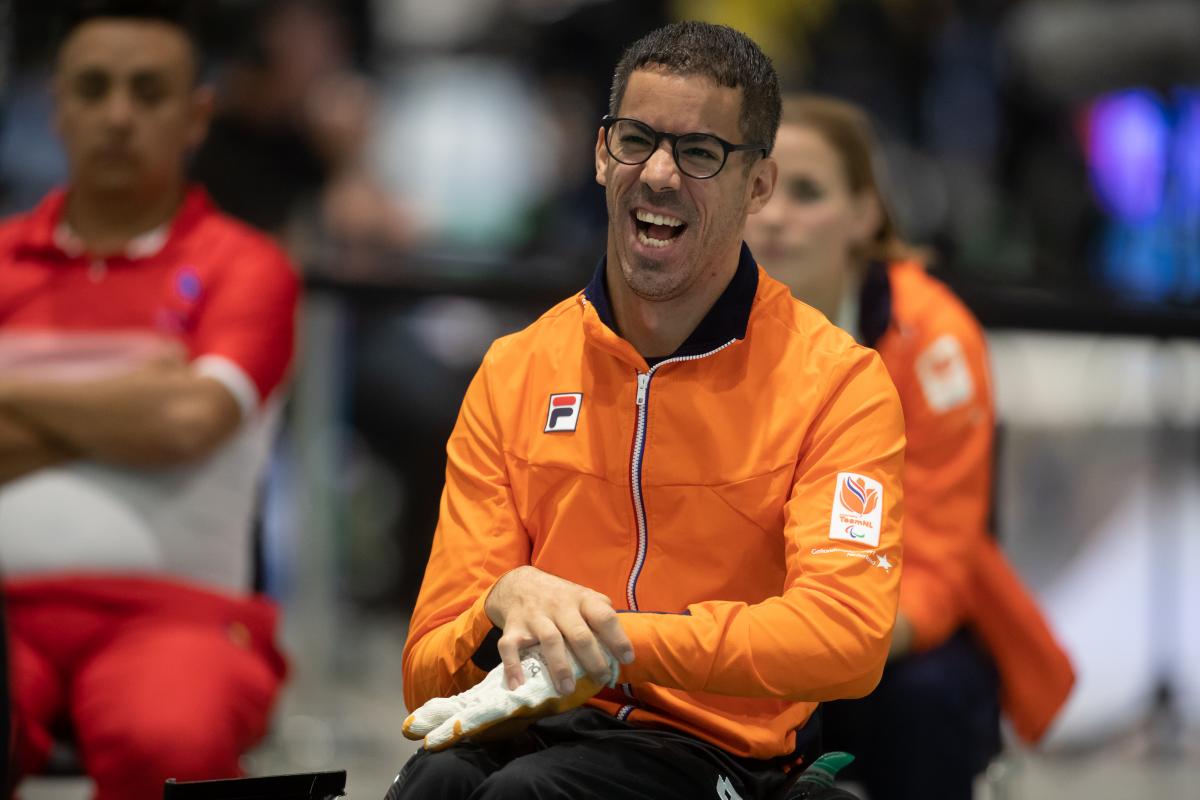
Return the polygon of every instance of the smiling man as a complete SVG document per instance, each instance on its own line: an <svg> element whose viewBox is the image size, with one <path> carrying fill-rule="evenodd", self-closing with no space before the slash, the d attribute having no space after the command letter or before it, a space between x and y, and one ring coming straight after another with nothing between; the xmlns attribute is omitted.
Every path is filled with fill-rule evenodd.
<svg viewBox="0 0 1200 800"><path fill-rule="evenodd" d="M609 223L606 253L589 285L526 329L494 343L468 391L448 446L449 462L438 530L405 650L406 735L426 741L389 790L388 798L726 798L771 796L789 780L785 768L810 761L820 738L812 715L819 701L865 695L878 681L887 654L897 602L903 427L898 400L880 361L759 269L741 237L747 216L762 209L774 190L778 168L770 155L780 115L778 79L768 59L747 36L725 27L687 21L662 28L631 46L615 70L610 106L595 139L596 180L606 189Z"/></svg>

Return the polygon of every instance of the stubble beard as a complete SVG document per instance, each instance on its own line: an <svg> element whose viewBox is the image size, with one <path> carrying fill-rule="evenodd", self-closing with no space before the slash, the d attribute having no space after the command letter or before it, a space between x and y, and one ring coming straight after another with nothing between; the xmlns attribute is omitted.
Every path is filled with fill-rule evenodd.
<svg viewBox="0 0 1200 800"><path fill-rule="evenodd" d="M672 264L668 259L659 259L624 250L624 245L614 251L622 255L620 268L627 287L640 299L652 302L663 302L671 300L686 292L694 272L694 264L677 261ZM622 220L628 219L634 209L642 200L680 215L684 216L682 204L677 202L663 202L663 198L647 198L640 193L626 203L610 204L610 217L616 212Z"/></svg>
<svg viewBox="0 0 1200 800"><path fill-rule="evenodd" d="M674 272L663 262L631 254L630 258L621 265L626 284L635 295L644 300L656 302L662 302L670 300L685 292L688 272L685 265L678 265L678 272Z"/></svg>

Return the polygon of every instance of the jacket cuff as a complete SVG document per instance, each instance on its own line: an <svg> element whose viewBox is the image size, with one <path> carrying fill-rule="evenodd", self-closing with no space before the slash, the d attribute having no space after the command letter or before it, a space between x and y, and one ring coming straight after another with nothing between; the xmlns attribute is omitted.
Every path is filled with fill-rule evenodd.
<svg viewBox="0 0 1200 800"><path fill-rule="evenodd" d="M660 685L678 687L688 682L695 665L678 664L666 642L693 639L695 619L688 613L619 612L618 618L633 647L635 660L630 664L621 666L620 682L635 684L653 683Z"/></svg>
<svg viewBox="0 0 1200 800"><path fill-rule="evenodd" d="M485 606L489 592L484 592L460 618L462 635L458 639L455 649L458 663L466 666L468 671L479 670L479 674L475 679L475 683L492 668L483 666L490 660L489 653L493 654L498 665L499 656L495 646L502 632L496 628L486 613Z"/></svg>
<svg viewBox="0 0 1200 800"><path fill-rule="evenodd" d="M502 660L498 651L498 642L502 634L501 630L493 625L469 659L477 668L486 673L490 671L501 664Z"/></svg>

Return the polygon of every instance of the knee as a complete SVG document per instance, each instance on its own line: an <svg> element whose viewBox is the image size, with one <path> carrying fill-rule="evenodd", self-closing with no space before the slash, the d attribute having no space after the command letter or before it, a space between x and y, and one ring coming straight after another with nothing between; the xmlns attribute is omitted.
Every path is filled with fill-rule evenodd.
<svg viewBox="0 0 1200 800"><path fill-rule="evenodd" d="M885 694L895 703L921 708L937 707L945 704L952 691L954 676L946 671L937 659L918 657L900 660L888 666L885 677L880 686L881 693Z"/></svg>
<svg viewBox="0 0 1200 800"><path fill-rule="evenodd" d="M412 757L400 771L387 792L384 800L401 800L405 798L443 798L447 800L455 800L468 797L483 780L484 774L473 765L463 760L455 749L433 753L422 750Z"/></svg>
<svg viewBox="0 0 1200 800"><path fill-rule="evenodd" d="M954 711L965 713L973 709L988 709L998 704L998 686L993 665L970 641L960 636L935 649L900 660L888 666L882 686L892 704L914 709Z"/></svg>
<svg viewBox="0 0 1200 800"><path fill-rule="evenodd" d="M557 785L555 777L546 770L527 763L522 759L516 759L492 775L482 784L478 797L482 800L548 800L552 798L570 798L576 793L563 793L562 787Z"/></svg>
<svg viewBox="0 0 1200 800"><path fill-rule="evenodd" d="M888 669L896 668L890 676L881 700L892 723L887 729L908 731L913 741L946 753L956 753L955 758L971 771L984 764L999 748L999 699L996 689L972 672L973 664L964 665L961 659L933 658L899 661Z"/></svg>
<svg viewBox="0 0 1200 800"><path fill-rule="evenodd" d="M98 786L149 783L161 788L162 782L168 778L183 780L199 780L234 777L239 774L239 753L235 737L221 726L203 718L183 719L131 719L111 721L108 729L80 739L87 772L97 781Z"/></svg>

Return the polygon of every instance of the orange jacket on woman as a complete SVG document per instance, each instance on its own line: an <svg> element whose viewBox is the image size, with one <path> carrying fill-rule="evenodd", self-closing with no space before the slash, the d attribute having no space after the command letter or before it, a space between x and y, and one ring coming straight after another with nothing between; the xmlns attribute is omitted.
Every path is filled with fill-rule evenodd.
<svg viewBox="0 0 1200 800"><path fill-rule="evenodd" d="M636 662L622 668L620 684L589 703L636 724L667 726L702 738L738 755L766 758L789 754L818 701L865 695L878 683L888 651L899 589L903 422L896 392L877 354L853 341L757 268L745 247L735 277L711 311L676 354L652 366L614 331L601 265L587 290L557 305L528 328L494 343L466 394L448 449L449 463L437 533L404 653L404 692L408 708L470 688L496 663L493 628L483 604L497 578L525 563L603 593L613 601L635 650Z"/></svg>
<svg viewBox="0 0 1200 800"><path fill-rule="evenodd" d="M986 347L982 327L956 297L917 262L899 262L887 266L873 265L864 283L860 304L859 339L879 351L900 395L906 421L905 508L904 530L905 562L899 608L914 626L914 647L924 650L942 643L959 627L969 624L982 638L999 668L1004 709L1020 735L1030 742L1039 739L1069 694L1074 678L1070 663L1050 631L1037 606L989 534L995 419Z"/></svg>

